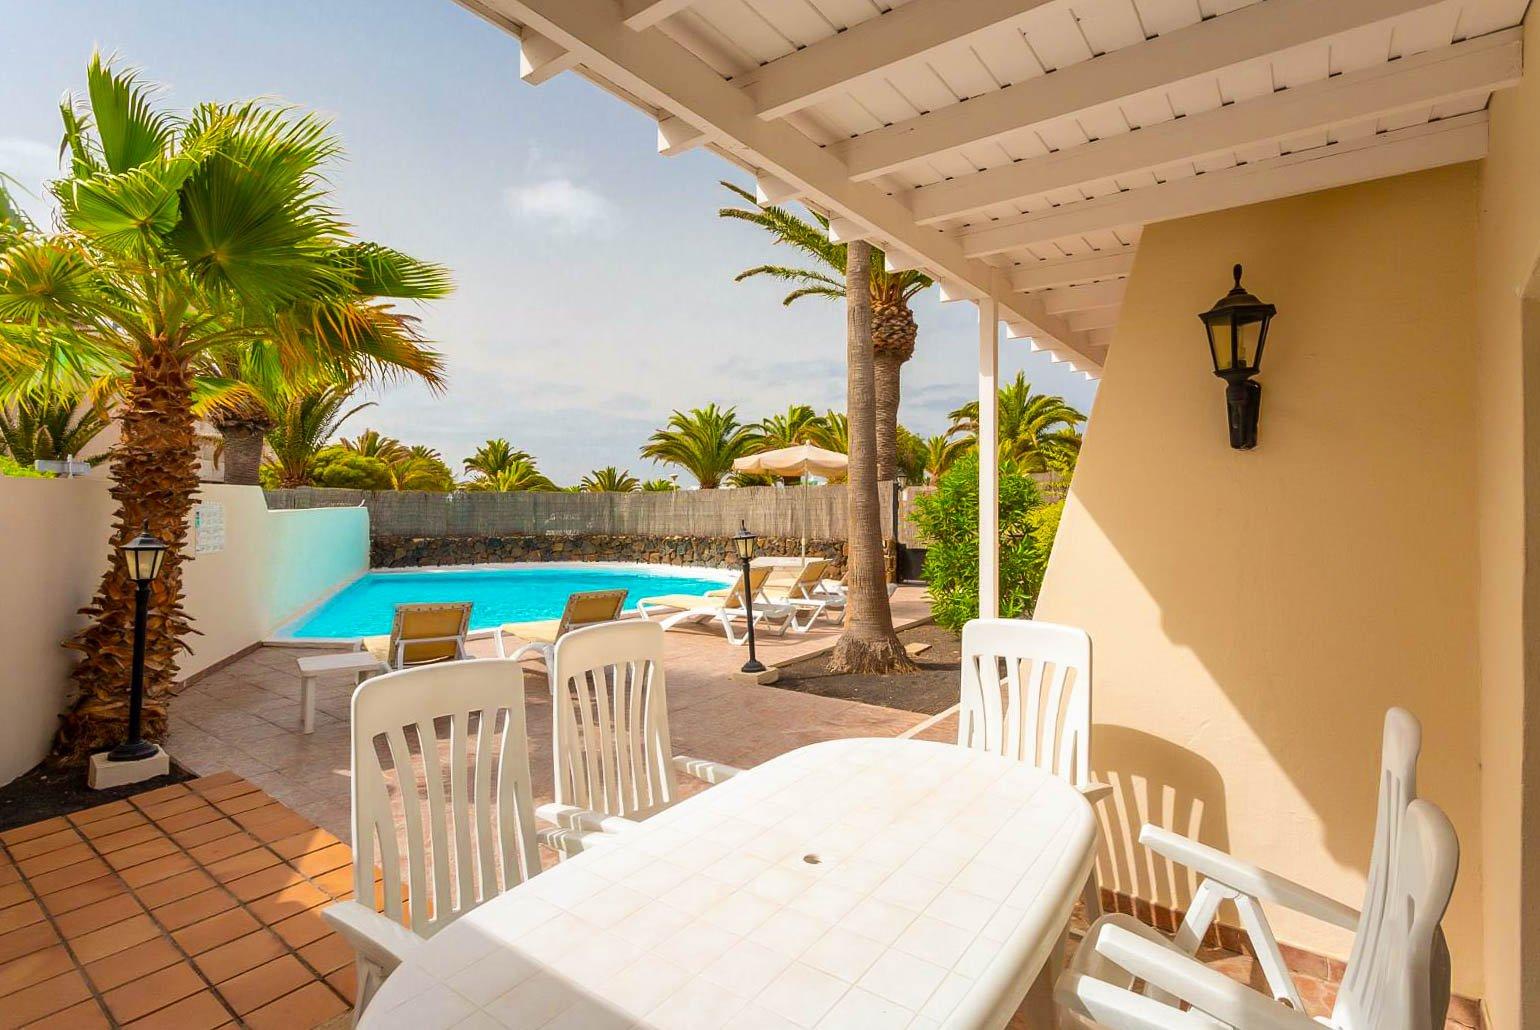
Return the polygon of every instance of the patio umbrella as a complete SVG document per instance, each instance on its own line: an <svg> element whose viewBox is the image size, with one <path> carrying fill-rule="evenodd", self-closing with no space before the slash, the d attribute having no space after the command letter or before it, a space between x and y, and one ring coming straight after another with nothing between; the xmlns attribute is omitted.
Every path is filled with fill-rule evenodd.
<svg viewBox="0 0 1540 1030"><path fill-rule="evenodd" d="M734 471L774 475L784 477L795 475L805 480L808 475L830 476L843 473L848 469L848 455L807 444L802 444L761 452L736 459L733 464ZM806 558L806 515L804 498L803 531L801 541L801 557Z"/></svg>

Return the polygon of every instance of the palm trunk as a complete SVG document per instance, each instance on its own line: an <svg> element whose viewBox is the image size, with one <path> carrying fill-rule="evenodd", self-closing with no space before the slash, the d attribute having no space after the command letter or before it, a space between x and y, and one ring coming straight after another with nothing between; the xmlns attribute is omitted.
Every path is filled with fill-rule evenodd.
<svg viewBox="0 0 1540 1030"><path fill-rule="evenodd" d="M70 764L122 741L126 729L131 662L135 587L127 575L121 547L147 524L150 532L169 545L159 576L151 586L145 665L144 737L156 741L165 735L167 696L178 672L177 658L192 627L182 605L182 553L186 543L190 510L198 482L190 369L166 346L137 361L120 416L122 436L109 461L111 493L118 505L107 568L93 601L81 611L92 623L63 645L83 655L71 674L80 695L63 717L54 744L54 760Z"/></svg>
<svg viewBox="0 0 1540 1030"><path fill-rule="evenodd" d="M892 482L898 469L897 452L897 432L901 368L906 356L891 350L884 350L874 353L876 448L876 474L878 482Z"/></svg>
<svg viewBox="0 0 1540 1030"><path fill-rule="evenodd" d="M261 428L247 423L219 427L223 440L221 451L225 484L255 486L260 484L260 471L265 435Z"/></svg>
<svg viewBox="0 0 1540 1030"><path fill-rule="evenodd" d="M887 595L882 544L881 509L877 491L875 385L869 269L872 249L866 242L851 242L847 252L847 392L849 455L847 479L848 540L849 560L846 579L848 597L844 630L833 651L829 668L834 673L894 673L915 668L895 634Z"/></svg>

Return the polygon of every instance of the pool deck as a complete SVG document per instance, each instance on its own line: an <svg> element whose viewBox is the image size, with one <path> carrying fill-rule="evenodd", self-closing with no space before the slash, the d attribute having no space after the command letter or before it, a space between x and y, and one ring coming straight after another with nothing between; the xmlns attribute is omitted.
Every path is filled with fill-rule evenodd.
<svg viewBox="0 0 1540 1030"><path fill-rule="evenodd" d="M315 732L300 733L298 658L321 650L291 646L264 646L187 685L172 705L166 748L175 759L197 775L233 771L317 825L344 840L350 839L348 708L353 685L348 677L325 679L318 684ZM842 737L899 735L926 720L921 714L805 694L758 684L737 670L747 658L746 648L728 645L718 627L686 625L666 633L670 721L675 752L748 767L805 744ZM541 662L525 663L528 728L537 802L552 800L550 702ZM841 627L820 620L805 636L760 634L758 656L769 667L827 652L839 637ZM928 620L930 611L921 586L901 586L891 601L896 625L902 627ZM478 658L495 654L491 638L472 638L469 651ZM924 734L943 739L956 732L948 722Z"/></svg>

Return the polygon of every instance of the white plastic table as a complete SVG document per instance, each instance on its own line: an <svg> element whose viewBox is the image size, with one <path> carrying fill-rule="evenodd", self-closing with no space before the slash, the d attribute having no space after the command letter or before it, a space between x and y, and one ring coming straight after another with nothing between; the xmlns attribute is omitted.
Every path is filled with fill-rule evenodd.
<svg viewBox="0 0 1540 1030"><path fill-rule="evenodd" d="M857 738L814 744L780 756L653 817L607 846L567 860L454 922L389 977L363 1016L366 1028L499 1027L538 1028L1003 1027L1030 991L1033 1025L1052 1026L1051 988L1069 914L1093 860L1093 813L1076 789L1044 772L993 755L930 741Z"/></svg>

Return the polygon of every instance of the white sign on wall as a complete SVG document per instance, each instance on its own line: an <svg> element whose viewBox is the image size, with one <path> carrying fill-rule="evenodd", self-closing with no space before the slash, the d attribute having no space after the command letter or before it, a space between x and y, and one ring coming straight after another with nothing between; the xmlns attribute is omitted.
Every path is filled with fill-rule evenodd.
<svg viewBox="0 0 1540 1030"><path fill-rule="evenodd" d="M222 552L225 546L225 512L222 504L212 501L200 503L195 507L194 515L195 554Z"/></svg>

